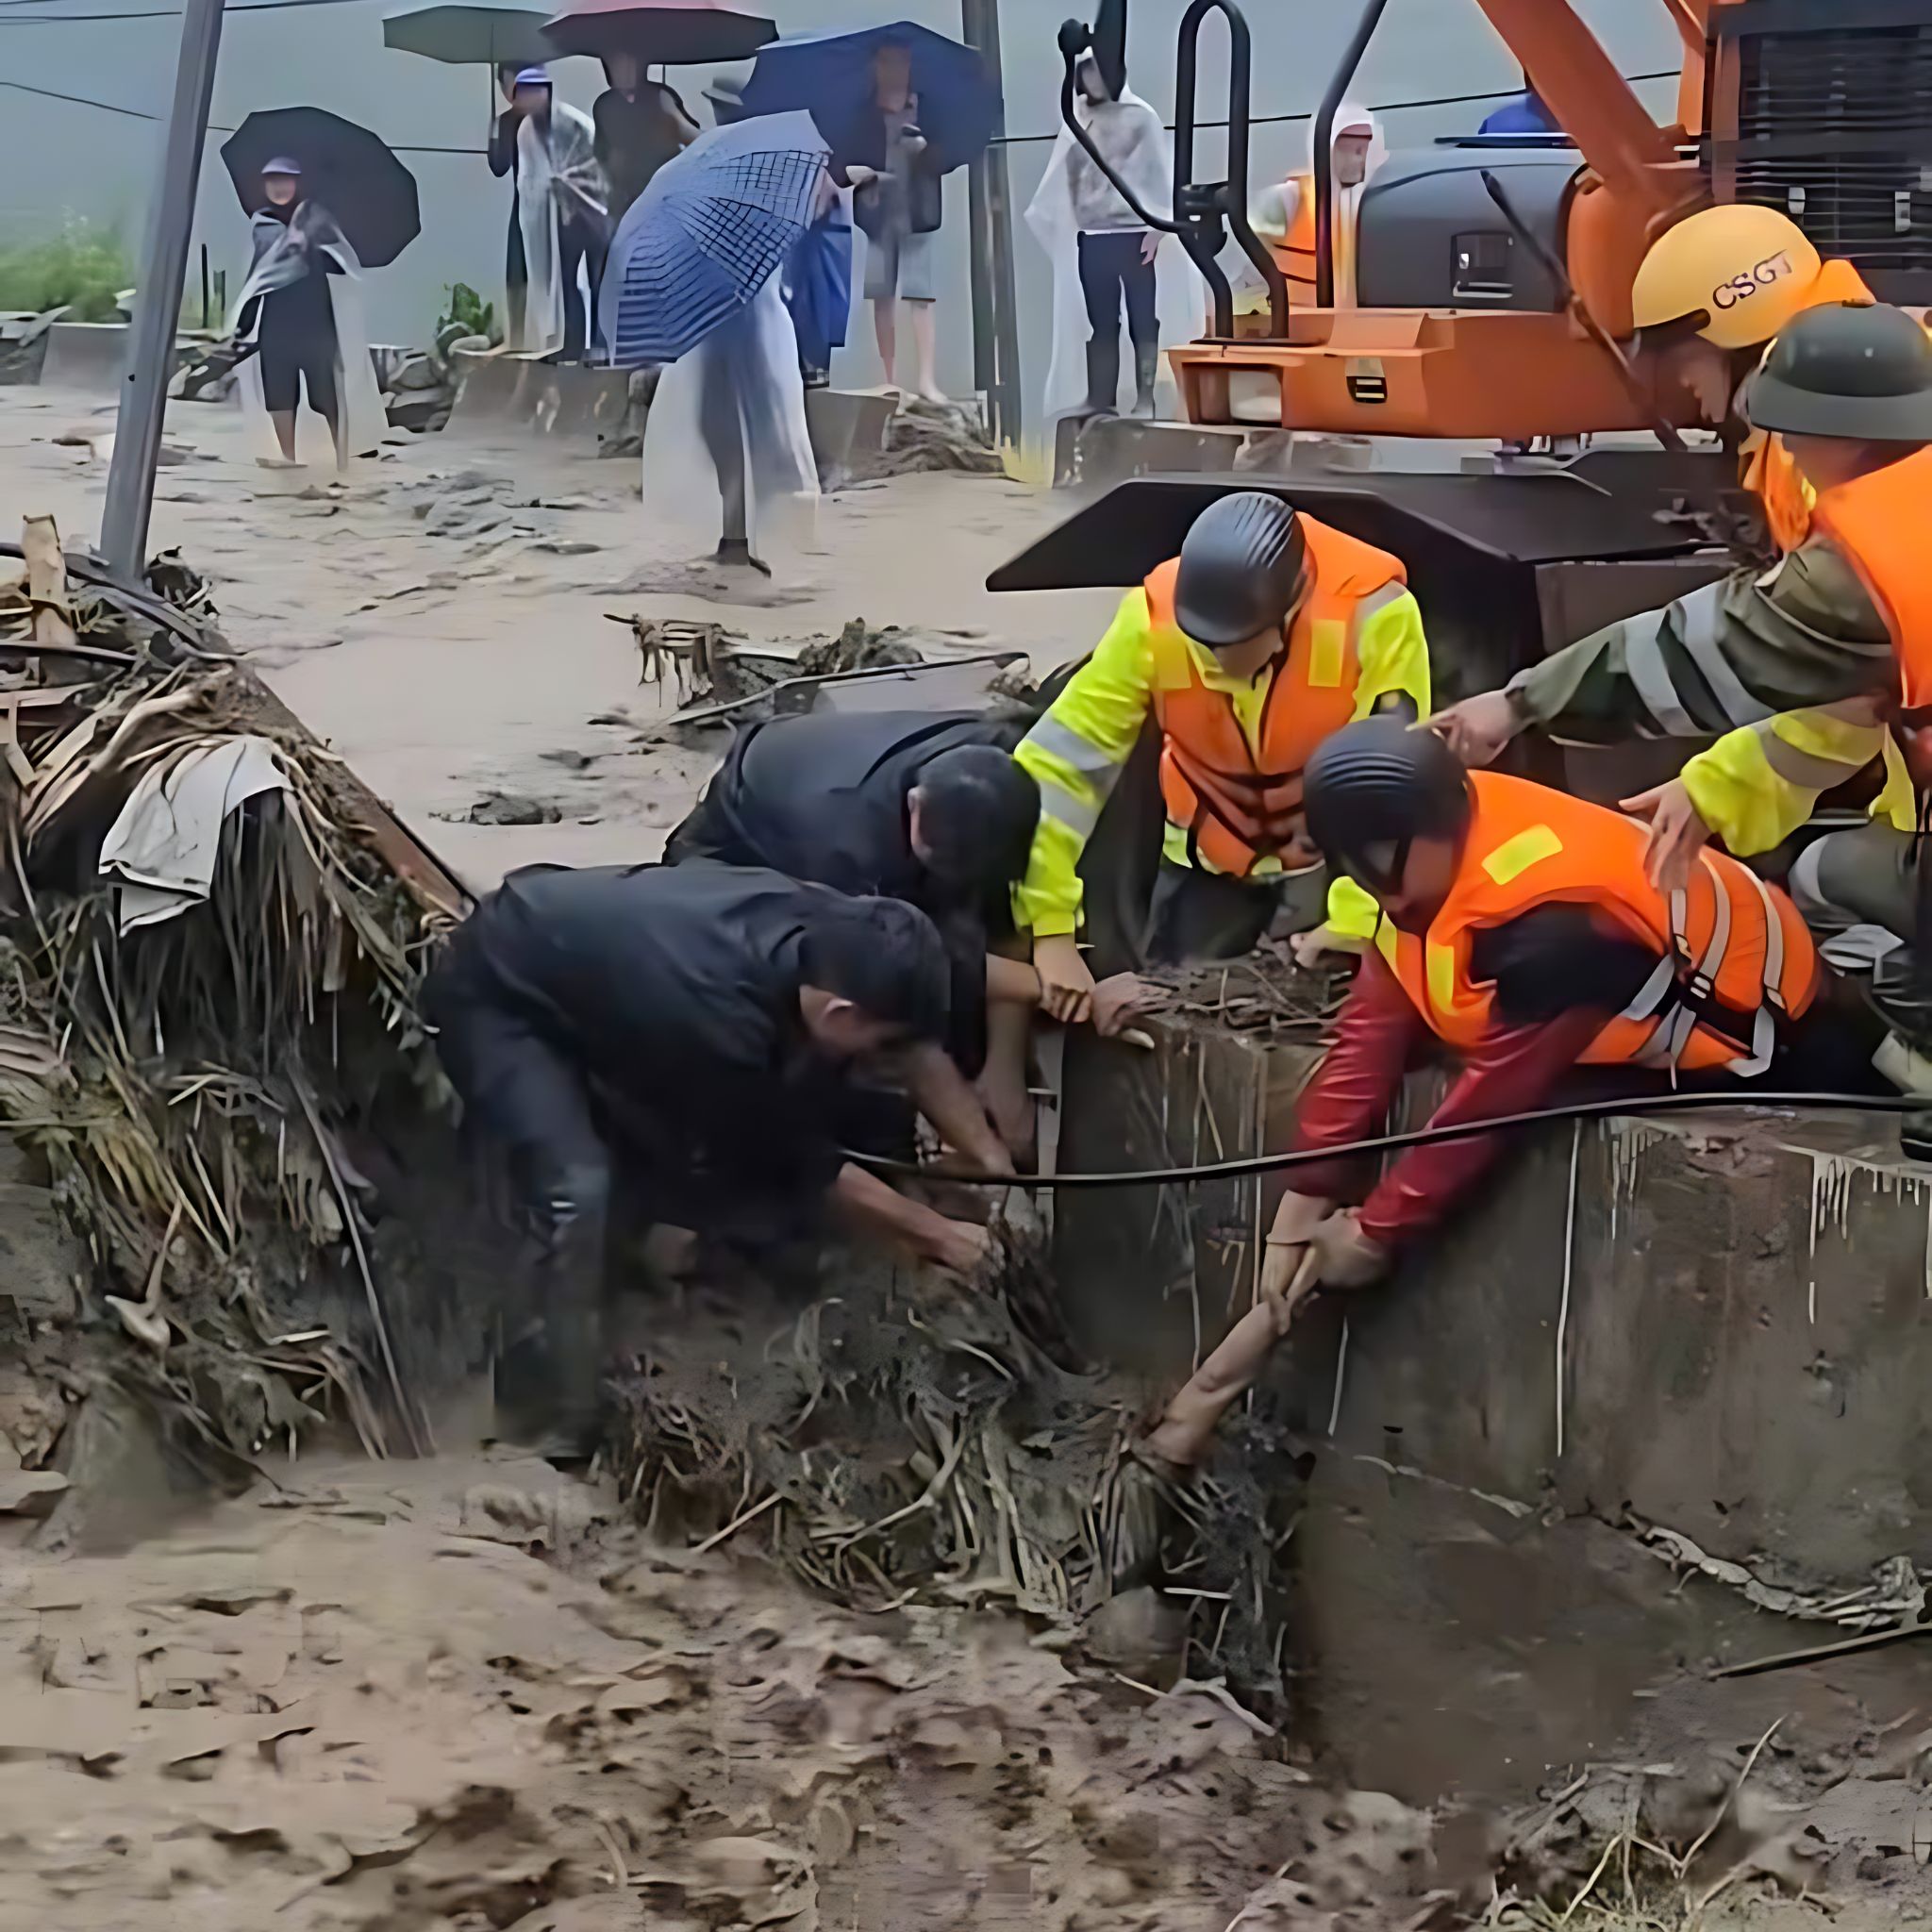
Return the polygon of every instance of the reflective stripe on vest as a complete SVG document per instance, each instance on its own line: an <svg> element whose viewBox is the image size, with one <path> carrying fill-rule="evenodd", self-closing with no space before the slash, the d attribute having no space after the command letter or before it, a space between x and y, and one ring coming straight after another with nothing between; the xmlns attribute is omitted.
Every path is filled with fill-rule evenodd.
<svg viewBox="0 0 1932 1932"><path fill-rule="evenodd" d="M1708 852L1700 858L1695 891L1663 895L1643 875L1645 833L1621 815L1520 780L1482 772L1470 777L1476 807L1458 875L1426 936L1398 934L1385 922L1377 943L1423 1018L1451 1045L1473 1049L1493 1026L1494 988L1470 979L1468 966L1473 935L1545 904L1569 903L1591 907L1663 955L1627 1008L1606 1025L1581 1058L1586 1062L1760 1074L1770 1066L1783 1021L1807 1009L1819 980L1815 950L1793 908L1739 862Z"/></svg>
<svg viewBox="0 0 1932 1932"><path fill-rule="evenodd" d="M1887 622L1899 668L1904 707L1912 711L1932 704L1932 571L1927 571L1925 525L1932 508L1932 448L1820 493L1814 510L1814 528L1828 537L1852 564Z"/></svg>
<svg viewBox="0 0 1932 1932"><path fill-rule="evenodd" d="M1193 646L1178 628L1174 615L1178 562L1164 564L1146 580L1154 711L1164 736L1159 779L1170 821L1189 835L1191 859L1216 871L1246 877L1263 857L1279 858L1291 868L1318 860L1303 835L1301 772L1317 746L1354 719L1359 682L1355 633L1363 601L1407 583L1400 559L1303 515L1312 585L1295 618L1282 657L1271 671L1252 742L1230 696L1205 684Z"/></svg>

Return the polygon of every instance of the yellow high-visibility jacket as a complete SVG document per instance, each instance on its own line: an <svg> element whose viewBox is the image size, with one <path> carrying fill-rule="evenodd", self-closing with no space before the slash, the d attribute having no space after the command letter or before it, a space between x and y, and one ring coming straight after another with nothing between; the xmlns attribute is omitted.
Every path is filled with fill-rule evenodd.
<svg viewBox="0 0 1932 1932"><path fill-rule="evenodd" d="M1746 857L1773 849L1812 818L1821 794L1849 781L1875 758L1884 758L1886 783L1871 812L1907 833L1916 829L1916 794L1893 738L1880 719L1882 697L1859 697L1789 713L1731 731L1687 762L1681 776L1701 818L1735 856Z"/></svg>
<svg viewBox="0 0 1932 1932"><path fill-rule="evenodd" d="M1143 589L1129 591L1099 645L1014 755L1040 784L1043 808L1027 873L1014 895L1016 923L1036 938L1070 935L1079 926L1083 889L1076 870L1098 816L1153 708L1154 672L1149 608ZM1423 718L1431 708L1430 665L1420 608L1409 591L1392 587L1359 608L1355 647L1360 673L1354 716L1366 718L1391 696L1407 696ZM1256 744L1274 670L1247 682L1228 675L1211 652L1189 639L1203 683L1227 695L1251 746ZM1373 935L1378 915L1373 900L1352 882L1339 877L1330 889L1328 921L1338 934L1365 939ZM1190 863L1185 828L1168 824L1166 857L1182 865ZM1267 858L1256 869L1257 877L1280 871L1278 859Z"/></svg>

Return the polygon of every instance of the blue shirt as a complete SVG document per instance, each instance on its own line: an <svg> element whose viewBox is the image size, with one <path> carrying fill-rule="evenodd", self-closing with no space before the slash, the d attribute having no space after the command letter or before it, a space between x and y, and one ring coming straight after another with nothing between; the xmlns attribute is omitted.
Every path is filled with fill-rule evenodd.
<svg viewBox="0 0 1932 1932"><path fill-rule="evenodd" d="M1562 132L1545 105L1534 92L1528 92L1511 100L1491 113L1483 121L1478 131L1481 135L1545 135Z"/></svg>

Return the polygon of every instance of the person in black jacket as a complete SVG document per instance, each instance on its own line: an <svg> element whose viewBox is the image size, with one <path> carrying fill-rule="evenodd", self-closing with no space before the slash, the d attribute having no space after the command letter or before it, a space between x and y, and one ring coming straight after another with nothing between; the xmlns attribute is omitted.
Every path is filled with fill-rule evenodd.
<svg viewBox="0 0 1932 1932"><path fill-rule="evenodd" d="M487 151L488 163L494 177L509 176L512 183L512 200L509 213L506 266L506 341L513 343L521 341L528 277L522 232L520 205L516 188L517 135L521 114L515 101L515 78L520 70L519 62L502 62L496 69L497 84L507 106L492 118Z"/></svg>
<svg viewBox="0 0 1932 1932"><path fill-rule="evenodd" d="M664 83L646 80L643 62L635 55L622 52L606 57L603 63L609 87L593 104L594 152L610 187L608 207L608 226L613 237L625 214L664 163L677 156L699 133L676 92Z"/></svg>
<svg viewBox="0 0 1932 1932"><path fill-rule="evenodd" d="M925 911L940 930L952 963L952 1009L944 1054L958 1081L955 1112L984 1107L1000 1139L960 1146L983 1165L999 1161L998 1146L1024 1156L1034 1135L1033 1108L1025 1076L1031 1020L1041 989L1012 924L1011 892L1025 872L1041 809L1039 786L1010 757L1026 721L976 711L823 713L774 720L742 729L697 806L666 844L667 864L704 858L773 870L853 895L896 897ZM1124 976L1097 991L1096 1025L1116 1033L1138 1009L1139 982ZM942 1063L926 1070L931 1084L953 1085ZM964 1083L978 1080L977 1100Z"/></svg>
<svg viewBox="0 0 1932 1932"><path fill-rule="evenodd" d="M580 1442L595 1421L605 1240L620 1148L660 1219L685 1225L749 1220L760 1202L789 1212L822 1204L927 1261L971 1275L991 1251L987 1229L949 1220L845 1159L846 1070L939 1039L947 1024L950 972L942 941L925 915L893 899L858 900L766 872L696 863L589 870L537 866L512 874L455 934L426 983L424 1008L471 1134L507 1175L535 1276L536 1322L522 1356L541 1395L526 1424L547 1422ZM934 1124L956 1131L941 1104Z"/></svg>

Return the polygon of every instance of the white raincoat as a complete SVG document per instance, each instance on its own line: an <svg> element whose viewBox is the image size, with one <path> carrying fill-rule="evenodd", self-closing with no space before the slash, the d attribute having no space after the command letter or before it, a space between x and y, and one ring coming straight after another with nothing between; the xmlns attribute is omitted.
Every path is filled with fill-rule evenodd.
<svg viewBox="0 0 1932 1932"><path fill-rule="evenodd" d="M337 394L343 416L343 461L376 452L389 425L370 352L362 299L362 271L358 256L331 214L319 202L302 201L287 225L267 211L258 211L250 226L255 258L227 321L228 334L246 343L257 343L261 313L260 297L293 284L324 255L333 259L342 272L324 276L330 300L336 346ZM279 452L264 402L258 356L249 356L236 370L236 392L262 457L275 457ZM297 458L321 454L313 439L329 435L319 417L305 408L297 416Z"/></svg>
<svg viewBox="0 0 1932 1932"><path fill-rule="evenodd" d="M688 555L694 544L708 551L718 543L724 525L724 497L713 438L736 433L743 457L747 535L754 554L776 567L815 546L819 483L808 430L795 329L782 292L780 272L773 274L748 307L664 370L647 413L642 450L642 491L648 523ZM713 428L707 434L708 391Z"/></svg>
<svg viewBox="0 0 1932 1932"><path fill-rule="evenodd" d="M1088 391L1086 351L1091 330L1079 276L1078 226L1074 211L1071 164L1077 148L1073 133L1063 125L1024 219L1051 262L1054 275L1053 346L1043 398L1047 425L1084 409ZM1207 288L1176 238L1163 236L1156 260L1158 318L1162 347L1194 340L1205 328ZM1144 114L1153 125L1122 175L1149 213L1163 219L1171 218L1174 179L1173 147L1156 110L1128 88L1108 108ZM1164 358L1161 366L1162 413L1171 413L1174 400ZM1094 106L1078 94L1074 110L1091 123Z"/></svg>
<svg viewBox="0 0 1932 1932"><path fill-rule="evenodd" d="M1356 186L1333 188L1333 253L1336 308L1356 307L1357 236L1362 197L1390 153L1380 124L1367 108L1352 101L1343 103L1335 115L1332 138L1339 139L1346 130L1365 125L1372 131L1363 180ZM1249 212L1251 225L1263 242L1280 245L1294 227L1304 193L1312 193L1314 177L1314 125L1310 123L1304 170L1255 195ZM1237 279L1238 307L1244 312L1266 308L1267 295L1261 278L1242 258L1243 274Z"/></svg>
<svg viewBox="0 0 1932 1932"><path fill-rule="evenodd" d="M561 350L565 340L566 293L562 280L561 225L568 217L601 226L608 222L608 184L594 153L594 127L590 116L553 96L547 131L525 115L518 125L516 175L519 216L528 280L521 337L511 347L540 358Z"/></svg>

